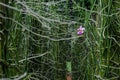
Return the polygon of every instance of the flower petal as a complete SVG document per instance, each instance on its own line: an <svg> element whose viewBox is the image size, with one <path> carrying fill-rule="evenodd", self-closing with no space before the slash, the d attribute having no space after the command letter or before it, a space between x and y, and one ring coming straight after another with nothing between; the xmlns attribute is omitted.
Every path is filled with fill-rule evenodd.
<svg viewBox="0 0 120 80"><path fill-rule="evenodd" d="M81 26L77 29L77 34L80 35L84 33L85 28Z"/></svg>

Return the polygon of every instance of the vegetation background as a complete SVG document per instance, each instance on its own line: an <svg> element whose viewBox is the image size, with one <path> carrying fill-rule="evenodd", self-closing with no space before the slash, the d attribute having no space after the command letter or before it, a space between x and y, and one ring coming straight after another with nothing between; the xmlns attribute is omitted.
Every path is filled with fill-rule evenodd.
<svg viewBox="0 0 120 80"><path fill-rule="evenodd" d="M0 78L3 80L61 80L66 80L67 69L71 69L72 79L75 80L120 80L120 0L0 0ZM84 28L85 26L85 31L83 35L77 35L77 30L81 24ZM66 62L70 62L71 65L67 65Z"/></svg>

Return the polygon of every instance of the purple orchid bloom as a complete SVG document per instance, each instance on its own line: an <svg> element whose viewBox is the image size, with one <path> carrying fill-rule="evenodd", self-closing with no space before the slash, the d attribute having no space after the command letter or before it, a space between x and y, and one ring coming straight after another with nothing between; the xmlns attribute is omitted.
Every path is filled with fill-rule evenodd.
<svg viewBox="0 0 120 80"><path fill-rule="evenodd" d="M82 35L84 33L85 27L84 29L81 25L77 30L77 34L80 35Z"/></svg>

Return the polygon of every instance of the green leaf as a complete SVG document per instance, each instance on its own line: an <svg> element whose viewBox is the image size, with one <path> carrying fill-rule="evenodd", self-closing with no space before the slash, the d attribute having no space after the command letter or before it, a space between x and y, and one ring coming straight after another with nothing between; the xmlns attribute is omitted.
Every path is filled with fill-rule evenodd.
<svg viewBox="0 0 120 80"><path fill-rule="evenodd" d="M72 66L71 68L71 62L66 62L66 65L67 71L71 73L72 69L71 70Z"/></svg>

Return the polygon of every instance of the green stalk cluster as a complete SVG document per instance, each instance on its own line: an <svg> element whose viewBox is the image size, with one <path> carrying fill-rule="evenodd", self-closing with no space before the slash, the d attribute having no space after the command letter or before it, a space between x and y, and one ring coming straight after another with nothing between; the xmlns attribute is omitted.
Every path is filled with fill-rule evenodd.
<svg viewBox="0 0 120 80"><path fill-rule="evenodd" d="M66 74L70 73L73 80L119 80L120 70L120 65L119 67L120 61L119 55L120 49L120 16L119 12L120 0L9 0L9 2L3 2L6 0L1 0L0 3L0 78L7 78L19 80L66 80ZM77 35L77 29L82 25L85 29L83 35ZM2 16L4 11L8 15ZM3 29L6 30L7 31L3 31Z"/></svg>

